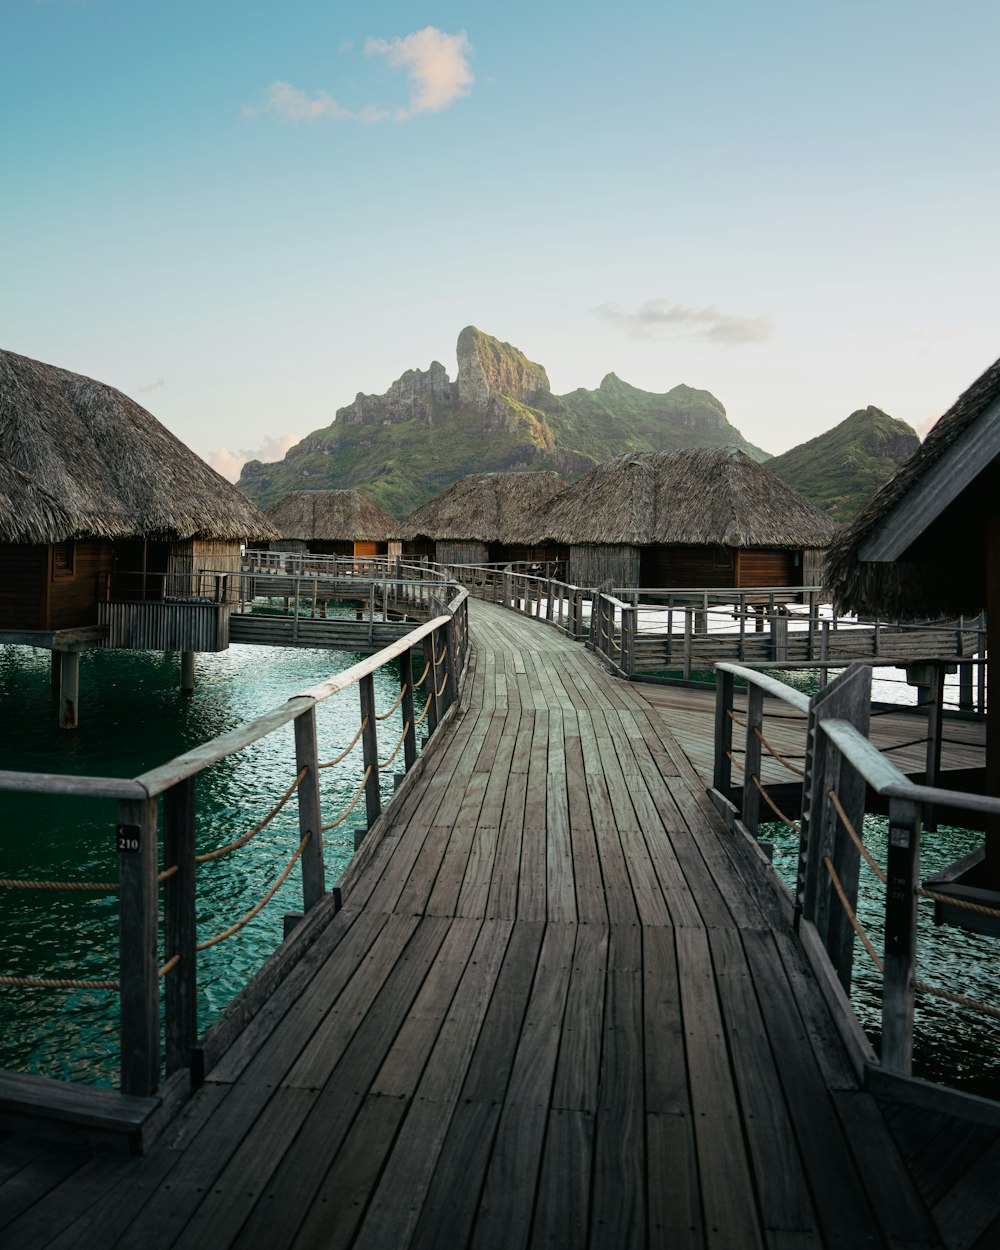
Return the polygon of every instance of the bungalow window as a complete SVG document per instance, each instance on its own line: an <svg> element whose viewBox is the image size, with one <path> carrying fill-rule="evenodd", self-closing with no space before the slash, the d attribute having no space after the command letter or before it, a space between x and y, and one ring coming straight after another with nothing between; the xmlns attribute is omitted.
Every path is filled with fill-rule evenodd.
<svg viewBox="0 0 1000 1250"><path fill-rule="evenodd" d="M75 543L71 540L52 545L52 579L73 577L75 569Z"/></svg>
<svg viewBox="0 0 1000 1250"><path fill-rule="evenodd" d="M715 550L714 567L717 569L727 569L732 567L732 551L726 547L722 546L716 546Z"/></svg>

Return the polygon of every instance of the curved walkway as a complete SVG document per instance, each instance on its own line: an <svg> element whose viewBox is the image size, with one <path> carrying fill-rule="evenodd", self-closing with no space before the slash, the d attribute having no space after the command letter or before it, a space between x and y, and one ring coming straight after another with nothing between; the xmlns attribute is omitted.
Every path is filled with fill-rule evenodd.
<svg viewBox="0 0 1000 1250"><path fill-rule="evenodd" d="M579 644L495 606L473 603L474 653L460 717L436 738L418 785L401 798L385 834L347 875L343 908L168 1130L143 1159L40 1146L26 1164L24 1138L0 1140L0 1244L13 1247L365 1247L670 1247L929 1246L943 1244L881 1112L858 1083L788 924L787 904L772 886L753 847L723 830L659 709L635 686L610 680Z"/></svg>

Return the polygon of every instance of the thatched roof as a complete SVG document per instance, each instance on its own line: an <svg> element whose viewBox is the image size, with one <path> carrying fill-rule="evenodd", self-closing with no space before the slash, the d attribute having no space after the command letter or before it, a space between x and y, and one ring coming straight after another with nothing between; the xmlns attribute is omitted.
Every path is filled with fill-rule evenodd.
<svg viewBox="0 0 1000 1250"><path fill-rule="evenodd" d="M598 466L537 512L531 520L534 541L548 540L575 545L606 544L634 546L661 545L721 545L734 548L825 548L840 527L830 517L739 449L721 448L658 453L648 452L624 454Z"/></svg>
<svg viewBox="0 0 1000 1250"><path fill-rule="evenodd" d="M396 526L394 536L408 541L423 537L438 541L466 541L518 543L530 540L526 530L527 519L537 507L566 488L566 480L555 471L474 474L463 478L422 506Z"/></svg>
<svg viewBox="0 0 1000 1250"><path fill-rule="evenodd" d="M254 504L177 439L148 412L119 391L88 378L8 352L0 351L0 541L46 544L79 537L180 539L192 537L220 540L267 539L278 536Z"/></svg>
<svg viewBox="0 0 1000 1250"><path fill-rule="evenodd" d="M935 424L918 450L862 509L831 548L828 558L829 580L839 604L845 609L905 617L923 617L941 614L975 614L986 607L986 521L1000 513L1000 363L998 359Z"/></svg>
<svg viewBox="0 0 1000 1250"><path fill-rule="evenodd" d="M297 490L268 509L266 515L285 540L358 541L385 541L389 533L398 523L394 518L366 496L354 490Z"/></svg>

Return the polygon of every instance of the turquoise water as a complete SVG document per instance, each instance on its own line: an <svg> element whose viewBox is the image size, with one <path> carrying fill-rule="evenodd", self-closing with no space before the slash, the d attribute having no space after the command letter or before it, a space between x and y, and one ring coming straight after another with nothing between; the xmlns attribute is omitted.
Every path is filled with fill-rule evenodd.
<svg viewBox="0 0 1000 1250"><path fill-rule="evenodd" d="M195 694L179 694L179 658L154 652L94 651L80 657L80 728L64 732L56 728L57 701L50 687L50 653L23 647L0 647L0 762L5 769L132 777L271 709L298 692L360 660L357 654L320 650L232 646L226 653L197 655ZM0 1068L104 1084L118 1083L118 998L114 991L33 989L0 985ZM118 909L116 896L4 890L0 893L0 975L116 980ZM117 870L114 842L118 808L115 801L0 793L0 878L114 881ZM197 781L199 852L215 849L248 831L273 805L296 776L292 724L204 772ZM298 843L297 808L294 798L262 832L239 851L198 867L198 940L214 936L250 910L276 880ZM239 934L199 955L199 1030L204 1030L281 941L284 912L301 909L301 877L297 866L269 904ZM347 746L360 724L356 685L316 708L320 760L331 759ZM363 772L360 744L342 764L321 773L323 822L334 821L357 791ZM344 824L324 835L327 887L337 881L353 854L353 829L365 825L363 797ZM375 676L377 712L386 712L399 695L399 667L392 663ZM403 729L398 710L378 726L380 760L388 759ZM402 753L382 774L383 805L392 793L392 774L402 770Z"/></svg>
<svg viewBox="0 0 1000 1250"><path fill-rule="evenodd" d="M914 1073L924 1078L1000 1099L1000 1021L920 992L916 999L914 1034ZM1000 1009L997 975L1000 939L933 924L933 902L921 901L918 911L918 979ZM882 978L857 937L854 948L854 971L851 998L856 1013L877 1051L881 1026ZM943 826L936 832L922 833L920 875L924 880L982 844L982 833ZM875 949L883 953L885 890L867 865L862 862L857 913ZM774 842L774 865L789 888L794 890L798 856L798 836L781 824L760 825L760 837ZM877 862L885 868L888 827L885 817L867 815L864 824L864 842Z"/></svg>

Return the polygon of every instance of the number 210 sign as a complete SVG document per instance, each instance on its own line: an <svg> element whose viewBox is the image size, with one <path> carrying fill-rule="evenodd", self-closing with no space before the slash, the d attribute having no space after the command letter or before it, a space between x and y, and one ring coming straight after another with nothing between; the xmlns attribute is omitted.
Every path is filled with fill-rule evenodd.
<svg viewBox="0 0 1000 1250"><path fill-rule="evenodd" d="M140 826L129 824L119 824L117 827L116 848L119 853L137 853L140 848Z"/></svg>

